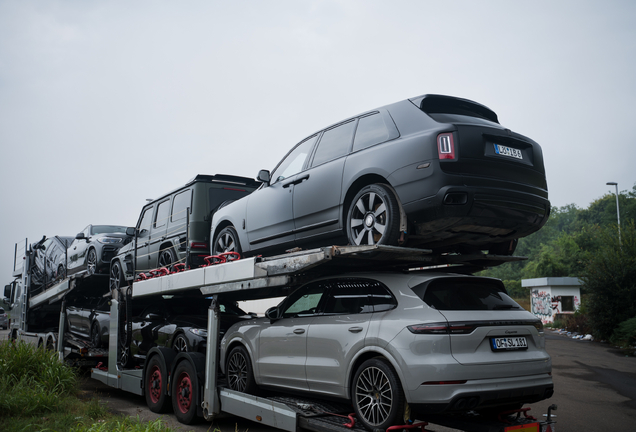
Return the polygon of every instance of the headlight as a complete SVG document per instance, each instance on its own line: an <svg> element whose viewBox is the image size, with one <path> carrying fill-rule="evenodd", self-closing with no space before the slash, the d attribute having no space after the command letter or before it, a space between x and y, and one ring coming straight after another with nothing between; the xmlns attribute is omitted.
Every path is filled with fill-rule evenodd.
<svg viewBox="0 0 636 432"><path fill-rule="evenodd" d="M121 238L116 238L104 237L102 238L98 238L97 241L103 244L113 244L120 243L124 240Z"/></svg>
<svg viewBox="0 0 636 432"><path fill-rule="evenodd" d="M207 330L195 328L190 328L189 331L194 334L200 337L207 337Z"/></svg>

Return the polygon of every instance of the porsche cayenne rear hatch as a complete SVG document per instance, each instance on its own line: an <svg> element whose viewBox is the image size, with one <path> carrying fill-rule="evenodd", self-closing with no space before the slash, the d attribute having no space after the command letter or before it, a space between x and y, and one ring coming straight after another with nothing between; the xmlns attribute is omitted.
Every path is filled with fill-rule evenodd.
<svg viewBox="0 0 636 432"><path fill-rule="evenodd" d="M437 278L413 288L414 292L429 306L438 310L447 319L445 331L450 335L452 356L462 365L497 365L493 368L488 367L481 370L489 376L495 378L497 373L508 373L516 368L514 364L521 362L537 362L536 367L524 368L525 373L545 373L549 356L544 348L543 327L540 320L525 310L506 294L504 286L499 280L475 277L458 277Z"/></svg>

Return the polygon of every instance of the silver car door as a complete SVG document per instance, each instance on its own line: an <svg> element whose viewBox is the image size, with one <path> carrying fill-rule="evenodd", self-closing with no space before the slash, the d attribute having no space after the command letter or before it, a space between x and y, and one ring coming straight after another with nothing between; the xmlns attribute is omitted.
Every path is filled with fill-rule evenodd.
<svg viewBox="0 0 636 432"><path fill-rule="evenodd" d="M306 372L309 389L314 392L342 397L346 397L347 373L354 357L365 345L365 340L373 310L369 293L369 286L372 282L367 280L346 278L333 281L325 306L323 315L316 317L309 327L307 341L307 351Z"/></svg>
<svg viewBox="0 0 636 432"><path fill-rule="evenodd" d="M283 387L300 390L308 390L305 372L305 366L307 351L307 330L319 311L324 294L324 288L319 284L311 284L300 288L289 296L280 307L279 319L261 329L258 342L259 350L257 362L257 372L260 379L260 384Z"/></svg>

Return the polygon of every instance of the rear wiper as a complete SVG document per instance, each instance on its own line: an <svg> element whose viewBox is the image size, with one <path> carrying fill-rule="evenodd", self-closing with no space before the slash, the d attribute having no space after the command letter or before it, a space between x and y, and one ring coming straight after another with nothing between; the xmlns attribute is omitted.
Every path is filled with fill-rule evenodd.
<svg viewBox="0 0 636 432"><path fill-rule="evenodd" d="M521 307L519 306L512 305L506 304L502 305L497 305L493 307L493 310L501 310L513 309L518 309Z"/></svg>

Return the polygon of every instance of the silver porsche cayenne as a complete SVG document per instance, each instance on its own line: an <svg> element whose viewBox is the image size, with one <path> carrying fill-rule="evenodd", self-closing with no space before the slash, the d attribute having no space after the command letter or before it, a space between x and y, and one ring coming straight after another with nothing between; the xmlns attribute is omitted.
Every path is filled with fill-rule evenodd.
<svg viewBox="0 0 636 432"><path fill-rule="evenodd" d="M221 342L221 366L231 389L254 394L261 388L298 392L350 401L360 422L369 429L383 429L396 424L403 424L405 412L413 418L429 413L500 410L519 408L522 404L540 401L552 396L551 360L545 349L543 327L539 319L522 308L508 296L502 282L496 279L446 273L360 273L326 277L304 284L277 306L268 310L265 317L236 323L226 333Z"/></svg>

